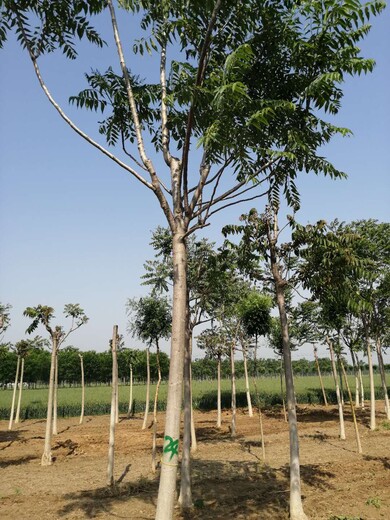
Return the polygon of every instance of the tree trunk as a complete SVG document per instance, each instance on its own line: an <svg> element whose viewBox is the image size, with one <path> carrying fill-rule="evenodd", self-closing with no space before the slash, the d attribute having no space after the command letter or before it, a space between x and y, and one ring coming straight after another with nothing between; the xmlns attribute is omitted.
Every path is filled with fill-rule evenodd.
<svg viewBox="0 0 390 520"><path fill-rule="evenodd" d="M356 440L359 454L363 453L362 452L362 449L360 439L356 417L352 396L348 382L347 377L342 359L340 357L339 359L340 365L342 370L346 386L349 399L350 403L352 416L353 418L355 433Z"/></svg>
<svg viewBox="0 0 390 520"><path fill-rule="evenodd" d="M221 357L219 354L217 361L217 428L221 428Z"/></svg>
<svg viewBox="0 0 390 520"><path fill-rule="evenodd" d="M130 378L129 382L130 386L129 395L129 403L127 416L128 418L131 416L133 404L133 373L132 364L130 364Z"/></svg>
<svg viewBox="0 0 390 520"><path fill-rule="evenodd" d="M291 520L308 520L303 508L301 494L300 466L299 453L299 444L295 393L291 357L287 315L285 307L284 287L278 271L278 267L275 263L272 267L275 283L277 301L282 331L283 349L283 354L285 374L287 401L290 444L290 516Z"/></svg>
<svg viewBox="0 0 390 520"><path fill-rule="evenodd" d="M85 400L85 389L84 374L83 357L80 353L79 355L80 359L81 373L82 396L81 405L81 411L79 424L83 423L84 416Z"/></svg>
<svg viewBox="0 0 390 520"><path fill-rule="evenodd" d="M359 373L357 364L355 354L352 348L350 347L349 349L353 365L355 378L355 406L357 409L360 405L360 394L359 389L360 391L359 377Z"/></svg>
<svg viewBox="0 0 390 520"><path fill-rule="evenodd" d="M21 368L20 377L19 390L18 401L16 415L15 419L15 423L19 423L20 421L20 416L21 402L23 386L24 365L24 356L21 361Z"/></svg>
<svg viewBox="0 0 390 520"><path fill-rule="evenodd" d="M254 385L257 404L259 418L259 422L261 438L262 449L262 453L263 463L265 460L265 444L263 428L262 415L260 403L260 398L257 386L256 380L254 378Z"/></svg>
<svg viewBox="0 0 390 520"><path fill-rule="evenodd" d="M190 380L191 402L191 453L195 453L197 450L197 441L195 423L194 419L193 400L193 392L192 371L192 366L190 366ZM192 358L192 348L191 350L191 360Z"/></svg>
<svg viewBox="0 0 390 520"><path fill-rule="evenodd" d="M323 382L317 353L317 349L315 345L313 345L314 355L317 368L318 376L319 376L320 384L324 401L325 406L327 407L328 405L327 399L325 391Z"/></svg>
<svg viewBox="0 0 390 520"><path fill-rule="evenodd" d="M112 346L112 390L111 403L110 424L109 443L108 458L107 481L107 486L114 486L115 482L114 475L114 457L115 437L116 415L116 410L117 398L116 396L118 387L117 382L117 349L116 351L118 332L118 326L114 325L113 329Z"/></svg>
<svg viewBox="0 0 390 520"><path fill-rule="evenodd" d="M159 389L161 382L160 354L158 341L156 341L156 358L158 374L158 379L155 391L154 405L153 412L153 432L152 455L152 471L155 472L157 467L156 457L157 447L157 409L158 401Z"/></svg>
<svg viewBox="0 0 390 520"><path fill-rule="evenodd" d="M192 508L193 504L192 500L191 477L191 457L190 453L191 443L191 383L190 379L191 359L191 347L192 331L189 322L189 308L187 308L187 320L188 324L186 334L186 346L184 364L184 417L183 440L181 471L181 480L179 500L180 505L183 511L187 511Z"/></svg>
<svg viewBox="0 0 390 520"><path fill-rule="evenodd" d="M375 404L375 398L374 375L371 348L368 337L366 337L366 346L368 362L369 369L370 391L370 429L375 431L376 427Z"/></svg>
<svg viewBox="0 0 390 520"><path fill-rule="evenodd" d="M232 411L231 432L231 437L235 438L236 434L236 387L235 374L234 351L234 345L231 341L230 351L231 371L231 407Z"/></svg>
<svg viewBox="0 0 390 520"><path fill-rule="evenodd" d="M340 390L338 382L337 372L335 360L333 347L332 343L328 337L326 339L329 347L331 363L332 367L332 371L334 379L339 414L340 436L341 441L346 439L345 432L343 409L342 403L340 395Z"/></svg>
<svg viewBox="0 0 390 520"><path fill-rule="evenodd" d="M158 497L157 502L156 520L172 520L176 493L177 467L178 463L181 407L184 356L186 336L187 282L186 278L187 264L187 254L183 228L173 234L172 244L173 248L173 270L174 274L173 295L173 305L172 328L169 378L163 453Z"/></svg>
<svg viewBox="0 0 390 520"><path fill-rule="evenodd" d="M282 407L283 411L284 419L286 423L288 422L286 409L285 404L284 394L283 381L283 358L281 358L280 367L280 383L281 391Z"/></svg>
<svg viewBox="0 0 390 520"><path fill-rule="evenodd" d="M378 365L380 373L381 379L382 388L384 393L385 407L385 411L387 418L387 420L390 420L390 410L388 392L386 382L384 366L380 338L377 338L376 345L376 349L378 361Z"/></svg>
<svg viewBox="0 0 390 520"><path fill-rule="evenodd" d="M57 350L55 361L55 371L54 386L53 407L53 421L52 432L53 436L58 434L57 423L57 413L58 391L58 352Z"/></svg>
<svg viewBox="0 0 390 520"><path fill-rule="evenodd" d="M149 411L150 389L150 356L149 347L147 347L146 351L147 373L146 399L145 406L144 419L143 421L142 430L146 429L147 425L148 415Z"/></svg>
<svg viewBox="0 0 390 520"><path fill-rule="evenodd" d="M363 380L361 367L360 362L358 359L357 354L356 356L358 365L359 377L360 386L361 396L361 408L364 409L365 407L365 397Z"/></svg>
<svg viewBox="0 0 390 520"><path fill-rule="evenodd" d="M119 383L118 370L118 366L117 355L116 357L116 393L115 412L115 423L118 424L119 422Z"/></svg>
<svg viewBox="0 0 390 520"><path fill-rule="evenodd" d="M54 397L55 375L56 369L57 347L57 338L52 336L52 346L51 361L49 381L49 389L48 400L47 415L45 435L44 451L42 456L41 463L44 466L52 464L51 447L51 441L53 425L53 403Z"/></svg>
<svg viewBox="0 0 390 520"><path fill-rule="evenodd" d="M17 365L15 379L13 391L13 396L12 400L11 411L8 429L11 430L12 428L14 416L15 408L16 393L18 384L19 377L19 373L21 357L19 355L17 358Z"/></svg>
<svg viewBox="0 0 390 520"><path fill-rule="evenodd" d="M248 413L249 417L253 417L253 413L251 399L249 381L247 365L247 356L246 349L243 349L243 353L244 369L245 377L246 393L248 409Z"/></svg>

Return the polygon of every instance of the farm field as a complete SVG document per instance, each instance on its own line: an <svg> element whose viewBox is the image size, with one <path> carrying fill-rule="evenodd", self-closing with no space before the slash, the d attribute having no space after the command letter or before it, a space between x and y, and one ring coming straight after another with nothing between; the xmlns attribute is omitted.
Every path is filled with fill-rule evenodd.
<svg viewBox="0 0 390 520"><path fill-rule="evenodd" d="M119 482L113 492L105 487L108 445L109 415L87 417L81 427L76 418L59 419L59 434L53 438L53 454L56 459L52 466L40 467L43 445L45 424L43 420L24 421L11 432L7 431L7 421L0 421L0 519L5 520L28 519L32 520L125 518L135 520L154 519L158 477L151 472L151 430L141 431L142 417L138 414L131 419L121 418L117 427L115 473ZM230 413L224 410L221 431L215 427L215 411L195 414L198 442L198 450L193 457L193 496L195 507L187 519L288 520L288 476L289 448L288 428L278 408L264 412L266 462L262 461L258 417L250 418L240 409L237 419L238 437L232 441L229 432ZM338 440L337 407L298 406L304 507L311 520L352 519L374 520L390 518L390 432L383 413L383 402L377 402L378 416L378 430L369 431L369 408L357 412L364 455L357 454L351 418L346 407L346 441ZM159 413L158 441L161 450L165 413ZM181 519L180 511L176 509L175 520Z"/></svg>
<svg viewBox="0 0 390 520"><path fill-rule="evenodd" d="M22 409L21 417L45 418L46 412L48 388L23 390ZM93 415L101 413L109 413L111 390L111 386L87 386L85 391L86 413ZM212 380L198 381L194 380L193 385L193 394L194 406L207 410L216 408L216 394L217 382ZM80 413L81 387L59 387L58 392L59 415L75 416ZM309 401L305 397L308 393L317 396L315 402L322 402L320 395L320 386L318 376L297 376L294 381L298 401L304 403ZM269 404L265 399L274 396L279 400L280 392L280 382L279 377L265 377L257 379L257 385L260 395L261 405ZM12 399L12 390L1 390L0 395L0 418L6 419L9 415ZM145 402L146 388L144 384L136 384L133 388L133 398L136 411L143 411ZM129 386L119 385L119 396L122 412L127 410L129 395ZM161 409L165 409L167 390L167 382L162 382L159 394L159 405ZM230 400L230 380L226 379L221 382L222 392L225 392L225 406L229 406ZM325 375L323 379L326 391L334 394L334 384L332 376ZM238 394L245 392L245 383L244 379L238 379L236 385ZM367 397L369 394L369 382L368 375L364 375L363 379ZM374 380L380 396L380 379L377 373ZM354 377L349 375L349 382L352 392L354 392ZM151 400L154 398L155 385L151 385ZM253 381L251 381L252 394L254 399L253 388ZM242 395L243 399L241 404L243 405L246 397ZM25 412L27 407L33 410Z"/></svg>

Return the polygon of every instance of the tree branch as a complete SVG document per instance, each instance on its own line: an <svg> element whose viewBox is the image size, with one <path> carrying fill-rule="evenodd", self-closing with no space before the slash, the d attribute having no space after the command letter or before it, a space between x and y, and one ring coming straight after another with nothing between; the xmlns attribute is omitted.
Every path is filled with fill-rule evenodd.
<svg viewBox="0 0 390 520"><path fill-rule="evenodd" d="M161 117L162 139L162 146L163 156L166 164L169 166L171 165L171 156L169 148L169 139L170 141L169 131L167 123L167 111L166 98L167 94L166 79L166 41L164 37L164 41L161 45L160 72L161 96Z"/></svg>
<svg viewBox="0 0 390 520"><path fill-rule="evenodd" d="M187 124L183 149L182 160L183 189L184 193L184 207L186 212L188 212L188 163L190 143L192 130L194 119L194 114L195 100L193 99L188 113ZM210 43L213 29L217 19L218 12L221 6L222 0L217 0L215 4L205 36L200 54L196 80L195 83L195 89L202 84L205 72L205 68L206 58Z"/></svg>

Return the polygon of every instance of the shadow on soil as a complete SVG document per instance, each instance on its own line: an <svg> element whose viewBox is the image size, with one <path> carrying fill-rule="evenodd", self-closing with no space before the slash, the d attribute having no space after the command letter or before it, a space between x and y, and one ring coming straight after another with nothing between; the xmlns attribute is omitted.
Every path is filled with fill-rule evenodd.
<svg viewBox="0 0 390 520"><path fill-rule="evenodd" d="M157 479L148 479L141 477L139 480L126 483L118 483L112 488L107 486L89 490L66 494L63 498L69 503L57 512L60 517L67 517L73 513L81 510L84 514L86 518L96 518L100 513L105 513L118 518L129 518L129 515L123 516L119 514L115 514L112 510L115 503L126 502L132 498L132 497L154 505L157 494L158 487L158 483ZM126 468L124 473L127 473Z"/></svg>
<svg viewBox="0 0 390 520"><path fill-rule="evenodd" d="M19 457L21 458L9 459L0 461L0 468L5 468L11 466L17 466L29 463L32 460L37 460L39 459L35 456L29 455L30 456Z"/></svg>
<svg viewBox="0 0 390 520"><path fill-rule="evenodd" d="M22 435L21 434L26 430L8 430L6 431L0 431L0 442L1 444L0 451L2 451L6 449L11 446L14 442L20 439Z"/></svg>

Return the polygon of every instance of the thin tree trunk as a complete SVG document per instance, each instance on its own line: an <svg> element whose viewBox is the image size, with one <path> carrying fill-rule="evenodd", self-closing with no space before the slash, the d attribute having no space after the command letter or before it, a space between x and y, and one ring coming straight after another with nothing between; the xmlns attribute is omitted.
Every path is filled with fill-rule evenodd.
<svg viewBox="0 0 390 520"><path fill-rule="evenodd" d="M350 347L349 349L353 365L355 378L355 407L359 409L360 403L360 394L359 389L360 391L359 375L358 368L355 356L355 354L352 348Z"/></svg>
<svg viewBox="0 0 390 520"><path fill-rule="evenodd" d="M222 356L218 355L217 364L217 428L221 428L221 376L221 357Z"/></svg>
<svg viewBox="0 0 390 520"><path fill-rule="evenodd" d="M231 342L230 350L231 372L231 406L232 410L231 433L231 437L235 438L236 434L236 389L235 374L234 351L234 346Z"/></svg>
<svg viewBox="0 0 390 520"><path fill-rule="evenodd" d="M152 454L152 471L155 472L157 467L156 455L157 449L157 410L159 390L161 382L160 354L158 341L156 341L156 359L158 375L158 379L155 391L154 405L153 410L153 431Z"/></svg>
<svg viewBox="0 0 390 520"><path fill-rule="evenodd" d="M358 365L359 377L360 386L361 396L361 408L364 409L365 407L365 397L363 380L361 367L360 362L358 359L357 354L356 356Z"/></svg>
<svg viewBox="0 0 390 520"><path fill-rule="evenodd" d="M328 337L326 339L329 347L331 363L332 367L332 371L334 379L339 414L340 436L341 441L346 439L345 432L343 409L342 403L340 395L340 390L338 382L337 372L334 353L333 347L332 343Z"/></svg>
<svg viewBox="0 0 390 520"><path fill-rule="evenodd" d="M291 520L308 520L303 508L301 494L299 447L298 428L296 410L296 404L292 366L290 345L287 315L285 305L284 291L276 263L273 263L272 267L275 283L277 301L282 331L283 347L283 352L286 386L288 417L290 444L290 516Z"/></svg>
<svg viewBox="0 0 390 520"><path fill-rule="evenodd" d="M281 358L280 367L280 381L281 391L282 407L283 411L284 419L286 423L288 422L286 409L284 396L283 379L283 358Z"/></svg>
<svg viewBox="0 0 390 520"><path fill-rule="evenodd" d="M173 287L173 308L172 329L170 363L164 443L159 489L157 503L156 520L171 520L173 516L176 491L176 484L179 447L180 423L184 357L186 334L187 288L186 272L187 268L187 254L183 228L178 232L174 232L172 241L174 282Z"/></svg>
<svg viewBox="0 0 390 520"><path fill-rule="evenodd" d="M190 382L191 402L190 400L191 408L191 453L195 453L197 450L197 441L195 423L194 419L193 400L193 390L192 369L192 362L190 365ZM192 359L192 338L191 340L191 361Z"/></svg>
<svg viewBox="0 0 390 520"><path fill-rule="evenodd" d="M85 400L85 391L84 372L83 357L80 353L79 355L80 359L81 373L82 396L81 405L81 411L79 424L83 423L84 416Z"/></svg>
<svg viewBox="0 0 390 520"><path fill-rule="evenodd" d="M115 423L118 424L119 422L119 383L118 364L117 355L116 358L116 393L115 412Z"/></svg>
<svg viewBox="0 0 390 520"><path fill-rule="evenodd" d="M133 404L133 373L132 364L130 364L130 378L129 382L130 386L129 395L129 403L127 416L128 418L131 416Z"/></svg>
<svg viewBox="0 0 390 520"><path fill-rule="evenodd" d="M21 364L20 380L19 387L19 391L17 408L15 420L15 424L20 422L20 416L21 402L23 386L24 363L24 357L22 357Z"/></svg>
<svg viewBox="0 0 390 520"><path fill-rule="evenodd" d="M351 411L353 419L356 439L358 450L360 454L362 453L362 449L360 439L356 417L352 396L348 382L347 377L342 359L340 357L339 359L340 365L343 373L346 386L349 399L351 408Z"/></svg>
<svg viewBox="0 0 390 520"><path fill-rule="evenodd" d="M317 353L317 347L314 345L313 344L314 355L317 368L318 376L319 376L320 384L324 401L325 406L327 407L328 405L327 399L325 391L323 382Z"/></svg>
<svg viewBox="0 0 390 520"><path fill-rule="evenodd" d="M41 460L41 465L45 466L52 464L51 448L51 443L53 424L53 406L54 396L55 376L56 368L57 346L57 338L52 336L52 346L51 361L49 381L49 389L48 400L47 415L45 435L44 451Z"/></svg>
<svg viewBox="0 0 390 520"><path fill-rule="evenodd" d="M116 351L118 332L118 326L114 325L113 329L112 346L112 390L111 403L110 424L109 443L108 458L107 481L107 485L112 487L115 483L114 474L114 458L116 415L116 406L117 400L116 396L118 387L117 384L117 349Z"/></svg>
<svg viewBox="0 0 390 520"><path fill-rule="evenodd" d="M383 358L382 354L380 338L377 338L376 345L376 349L378 361L378 363L381 379L382 387L384 395L385 405L385 411L387 418L387 420L390 420L390 410L388 392L386 382L384 366Z"/></svg>
<svg viewBox="0 0 390 520"><path fill-rule="evenodd" d="M344 406L344 391L343 378L340 363L338 358L338 360L336 364L338 376L339 378L340 394L342 406Z"/></svg>
<svg viewBox="0 0 390 520"><path fill-rule="evenodd" d="M181 481L180 488L179 503L183 511L187 511L192 508L193 504L192 500L191 477L191 456L190 452L191 444L191 383L190 379L191 359L191 341L192 335L191 326L189 323L189 310L188 308L187 317L186 346L184 364L184 416L183 439L181 470Z"/></svg>
<svg viewBox="0 0 390 520"><path fill-rule="evenodd" d="M261 438L262 449L262 453L263 463L265 460L265 442L263 428L262 415L260 403L260 398L257 386L256 380L255 379L253 380L254 384L256 398L259 417L259 422Z"/></svg>
<svg viewBox="0 0 390 520"><path fill-rule="evenodd" d="M52 432L53 436L58 434L57 423L57 413L58 391L58 352L57 350L55 361L55 375L54 386L53 407L53 421Z"/></svg>
<svg viewBox="0 0 390 520"><path fill-rule="evenodd" d="M375 401L374 373L373 368L372 358L371 347L369 343L369 340L366 336L366 346L368 362L369 369L370 391L370 430L376 430Z"/></svg>
<svg viewBox="0 0 390 520"><path fill-rule="evenodd" d="M248 373L247 364L247 356L246 349L243 349L244 372L245 376L246 393L248 409L248 413L249 417L253 417L253 412L251 400L250 389Z"/></svg>
<svg viewBox="0 0 390 520"><path fill-rule="evenodd" d="M146 351L147 373L146 397L145 407L144 418L142 428L142 430L146 429L147 425L148 415L149 411L150 389L150 356L149 347L147 347Z"/></svg>
<svg viewBox="0 0 390 520"><path fill-rule="evenodd" d="M12 428L14 416L15 408L16 393L18 384L19 376L20 365L21 357L17 355L17 365L15 379L13 391L13 396L12 400L11 411L8 429L11 430Z"/></svg>

